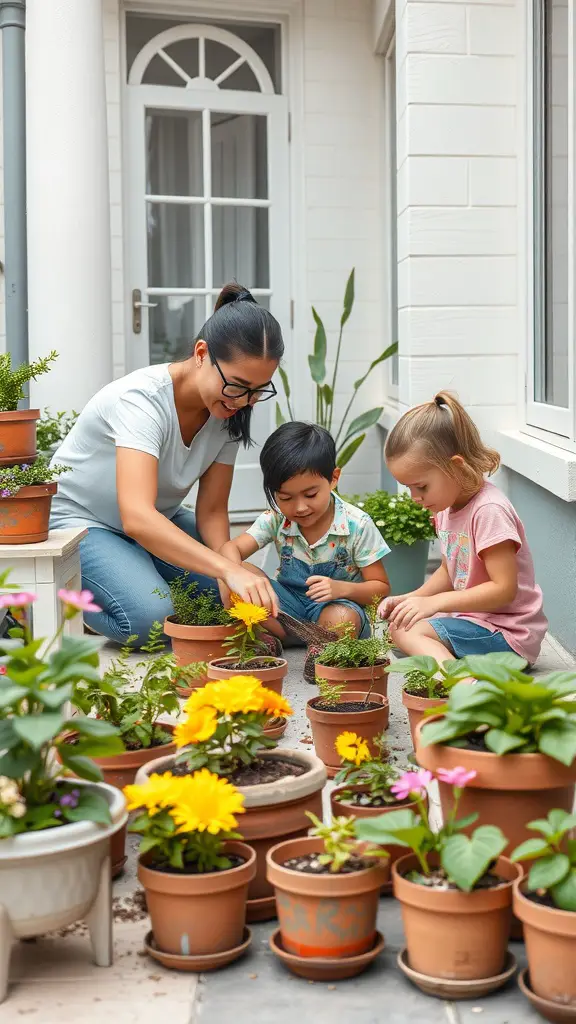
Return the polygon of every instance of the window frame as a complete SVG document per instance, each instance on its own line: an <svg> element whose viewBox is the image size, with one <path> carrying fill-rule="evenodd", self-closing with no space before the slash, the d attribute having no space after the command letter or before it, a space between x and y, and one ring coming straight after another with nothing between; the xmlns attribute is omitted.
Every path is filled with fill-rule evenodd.
<svg viewBox="0 0 576 1024"><path fill-rule="evenodd" d="M398 246L397 242L398 228L397 181L398 176L397 161L396 45L396 35L393 33L383 56L384 122L384 229L386 298L385 329L386 347L399 339L398 296ZM395 402L399 400L399 352L387 361L386 384L387 397Z"/></svg>

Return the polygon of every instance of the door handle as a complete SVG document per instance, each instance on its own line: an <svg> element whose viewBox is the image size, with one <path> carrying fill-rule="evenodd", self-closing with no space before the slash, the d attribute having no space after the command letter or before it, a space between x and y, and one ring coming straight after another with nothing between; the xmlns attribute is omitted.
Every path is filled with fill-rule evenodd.
<svg viewBox="0 0 576 1024"><path fill-rule="evenodd" d="M140 289L134 289L132 292L132 320L133 332L136 334L140 334L142 329L142 323L141 308L154 308L158 306L159 302L142 302L142 293Z"/></svg>

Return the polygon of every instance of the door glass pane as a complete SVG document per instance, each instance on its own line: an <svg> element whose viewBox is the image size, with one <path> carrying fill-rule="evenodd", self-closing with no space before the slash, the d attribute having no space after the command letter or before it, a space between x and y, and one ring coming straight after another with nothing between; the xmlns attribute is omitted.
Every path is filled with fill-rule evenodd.
<svg viewBox="0 0 576 1024"><path fill-rule="evenodd" d="M204 192L203 177L202 142L202 116L200 111L171 111L150 109L146 115L146 188L148 194L159 195L202 196Z"/></svg>
<svg viewBox="0 0 576 1024"><path fill-rule="evenodd" d="M174 296L151 296L149 301L157 303L157 307L149 309L150 360L152 364L174 361L189 356L193 342L206 320L204 297Z"/></svg>
<svg viewBox="0 0 576 1024"><path fill-rule="evenodd" d="M267 144L267 116L244 114L240 115L223 112L212 112L211 117L212 196L231 198L268 199Z"/></svg>
<svg viewBox="0 0 576 1024"><path fill-rule="evenodd" d="M270 279L269 272L268 210L264 208L212 206L213 226L213 286L221 286L232 280L237 280L247 287L268 288Z"/></svg>
<svg viewBox="0 0 576 1024"><path fill-rule="evenodd" d="M148 287L203 287L205 283L204 238L204 205L192 204L149 203L147 210Z"/></svg>

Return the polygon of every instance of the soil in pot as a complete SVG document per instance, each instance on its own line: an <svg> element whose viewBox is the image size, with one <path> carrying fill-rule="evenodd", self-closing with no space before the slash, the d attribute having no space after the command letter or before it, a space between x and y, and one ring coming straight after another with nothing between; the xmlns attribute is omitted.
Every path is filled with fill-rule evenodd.
<svg viewBox="0 0 576 1024"><path fill-rule="evenodd" d="M272 661L268 658L250 660L248 664L241 665L233 658L228 657L211 661L208 666L208 679L213 680L228 678L237 675L251 675L257 678L267 688L279 694L282 693L283 682L288 670L287 659L279 658Z"/></svg>
<svg viewBox="0 0 576 1024"><path fill-rule="evenodd" d="M306 768L289 760L282 760L280 756L273 760L261 758L257 758L249 765L239 767L227 777L234 786L252 786L265 784L278 781L284 778L304 775ZM179 776L190 774L189 770L185 764L179 764L175 763L171 770L174 775Z"/></svg>
<svg viewBox="0 0 576 1024"><path fill-rule="evenodd" d="M364 694L370 690L383 696L387 697L389 659L383 659L380 663L370 666L343 669L324 665L318 660L315 665L315 674L316 680L325 679L329 682L344 685L344 692L360 692Z"/></svg>
<svg viewBox="0 0 576 1024"><path fill-rule="evenodd" d="M389 708L388 699L379 694L373 693L368 704L363 700L364 694L351 692L341 695L336 704L329 706L323 705L321 697L315 697L308 701L306 711L311 727L316 753L326 765L329 777L333 777L341 767L335 744L337 737L342 731L349 730L356 732L366 739L374 756L379 753L377 742L389 724Z"/></svg>
<svg viewBox="0 0 576 1024"><path fill-rule="evenodd" d="M447 697L429 698L422 694L411 693L404 689L402 690L402 703L407 710L411 737L413 746L415 749L416 735L416 729L419 723L425 719L425 713L429 708L441 706L447 702Z"/></svg>
<svg viewBox="0 0 576 1024"><path fill-rule="evenodd" d="M47 540L49 531L49 519L52 498L57 489L57 482L22 487L14 496L0 498L0 544L11 544L38 543Z"/></svg>
<svg viewBox="0 0 576 1024"><path fill-rule="evenodd" d="M164 622L164 633L171 638L172 650L178 665L185 666L198 662L205 663L226 655L226 650L223 645L234 630L232 625L198 626L185 626L175 622L173 616L168 616ZM193 690L202 686L207 682L209 677L207 673L204 677L200 676L190 688L181 687L180 696L189 696Z"/></svg>
<svg viewBox="0 0 576 1024"><path fill-rule="evenodd" d="M37 456L36 425L40 417L40 409L26 409L0 412L0 466L8 467L23 463L33 463Z"/></svg>
<svg viewBox="0 0 576 1024"><path fill-rule="evenodd" d="M499 858L494 869L499 884L492 884L491 878L485 887L466 893L451 887L444 880L441 885L423 885L411 880L408 875L419 870L419 863L415 855L411 854L398 860L392 867L394 894L400 902L410 966L417 972L433 978L463 981L490 978L500 975L504 968L512 916L512 885L520 874L519 867L503 857Z"/></svg>
<svg viewBox="0 0 576 1024"><path fill-rule="evenodd" d="M563 911L555 907L549 897L527 892L521 879L514 885L514 913L523 923L525 945L529 968L531 989L537 997L572 1008L576 1021L576 912Z"/></svg>

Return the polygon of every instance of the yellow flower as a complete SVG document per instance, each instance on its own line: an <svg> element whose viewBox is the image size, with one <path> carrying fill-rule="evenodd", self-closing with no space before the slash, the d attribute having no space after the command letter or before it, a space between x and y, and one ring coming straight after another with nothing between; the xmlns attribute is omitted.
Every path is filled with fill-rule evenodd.
<svg viewBox="0 0 576 1024"><path fill-rule="evenodd" d="M263 706L262 692L263 688L261 683L256 677L238 675L206 684L203 688L194 692L188 699L184 707L185 713L189 714L202 708L211 707L224 714L231 715L241 712L261 711Z"/></svg>
<svg viewBox="0 0 576 1024"><path fill-rule="evenodd" d="M335 744L336 750L341 759L352 762L358 766L371 758L370 750L366 741L355 733L347 731L343 731L337 738Z"/></svg>
<svg viewBox="0 0 576 1024"><path fill-rule="evenodd" d="M180 788L181 779L168 772L162 775L154 774L150 775L146 783L139 785L134 784L125 786L123 791L127 801L127 810L130 811L144 808L152 815L172 804L177 796Z"/></svg>
<svg viewBox="0 0 576 1024"><path fill-rule="evenodd" d="M244 812L244 796L226 779L220 778L205 768L185 778L186 785L171 813L179 832L206 831L214 835L222 831L233 831L237 825L236 815Z"/></svg>
<svg viewBox="0 0 576 1024"><path fill-rule="evenodd" d="M287 717L293 714L293 710L286 698L267 688L263 687L261 691L262 703L262 710L271 717L283 716Z"/></svg>
<svg viewBox="0 0 576 1024"><path fill-rule="evenodd" d="M178 748L191 744L202 742L211 738L215 732L218 724L217 714L213 707L204 707L190 713L187 719L176 726L174 734L175 741Z"/></svg>
<svg viewBox="0 0 576 1024"><path fill-rule="evenodd" d="M243 622L248 629L265 621L269 616L269 612L264 608L260 606L239 600L228 610L231 617Z"/></svg>

